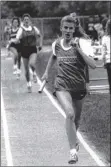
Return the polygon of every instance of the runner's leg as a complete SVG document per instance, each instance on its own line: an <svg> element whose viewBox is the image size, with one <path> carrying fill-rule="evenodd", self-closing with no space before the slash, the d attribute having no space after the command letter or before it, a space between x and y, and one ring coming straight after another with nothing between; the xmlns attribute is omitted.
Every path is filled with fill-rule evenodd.
<svg viewBox="0 0 111 167"><path fill-rule="evenodd" d="M16 74L17 70L17 65L18 53L16 49L17 48L11 47L10 48L11 53L12 51L13 57L13 66L14 72L12 73Z"/></svg>
<svg viewBox="0 0 111 167"><path fill-rule="evenodd" d="M33 73L33 80L36 84L37 80L36 71L36 66L37 54L36 53L32 53L30 56L29 63L29 65Z"/></svg>
<svg viewBox="0 0 111 167"><path fill-rule="evenodd" d="M74 162L78 161L77 153L76 148L76 129L74 121L75 119L75 111L73 107L72 100L72 98L69 92L67 91L58 91L57 90L56 95L58 99L66 114L66 132L67 134L70 147L70 158L69 163L76 163Z"/></svg>
<svg viewBox="0 0 111 167"><path fill-rule="evenodd" d="M25 71L25 75L27 83L28 92L30 93L31 91L31 82L30 78L29 65L29 58L23 58L24 69Z"/></svg>

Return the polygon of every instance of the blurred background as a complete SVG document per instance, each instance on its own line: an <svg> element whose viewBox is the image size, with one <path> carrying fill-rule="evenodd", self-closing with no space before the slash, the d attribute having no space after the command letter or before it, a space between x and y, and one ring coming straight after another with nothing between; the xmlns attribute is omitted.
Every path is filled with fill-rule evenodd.
<svg viewBox="0 0 111 167"><path fill-rule="evenodd" d="M71 13L76 12L76 13L80 20L80 22L87 34L89 33L88 30L88 24L91 23L96 24L97 22L101 23L103 20L107 19L110 15L110 9L111 5L110 1L2 1L1 4L1 31L3 32L5 27L8 23L9 25L11 20L14 16L17 16L21 18L24 13L28 13L31 15L33 23L39 28L43 36L43 44L46 45L50 45L55 38L59 35L60 35L60 27L59 29L60 21L61 17L62 17ZM4 44L4 40L3 33L1 33L1 38L2 44Z"/></svg>
<svg viewBox="0 0 111 167"><path fill-rule="evenodd" d="M61 17L70 13L75 12L81 16L97 15L105 14L109 14L110 12L110 1L2 1L1 4L1 17L2 19L7 18L11 18L16 15L16 16L20 17L25 13L29 13L32 17L36 18L37 17Z"/></svg>

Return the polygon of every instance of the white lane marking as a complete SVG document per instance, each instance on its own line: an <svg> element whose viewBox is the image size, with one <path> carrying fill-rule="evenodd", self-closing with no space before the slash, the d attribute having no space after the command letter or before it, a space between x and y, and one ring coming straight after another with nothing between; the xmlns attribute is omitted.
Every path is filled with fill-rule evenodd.
<svg viewBox="0 0 111 167"><path fill-rule="evenodd" d="M90 147L86 142L82 136L80 132L77 132L77 134L78 138L84 147L91 156L95 161L98 165L99 166L106 166L100 159L98 156Z"/></svg>
<svg viewBox="0 0 111 167"><path fill-rule="evenodd" d="M98 91L99 90L95 91L97 90L93 91L90 91L90 94L108 94L110 92L108 90Z"/></svg>
<svg viewBox="0 0 111 167"><path fill-rule="evenodd" d="M80 132L77 132L77 134L78 138L84 147L91 156L95 161L98 165L99 166L106 166L100 159L96 153L92 150L83 138ZM44 90L43 90L51 101L52 103L64 117L65 119L66 117L66 116L63 110L57 102L45 87ZM42 83L38 77L37 76L38 84L41 86Z"/></svg>
<svg viewBox="0 0 111 167"><path fill-rule="evenodd" d="M90 89L96 89L94 88L101 89L103 88L104 89L109 89L109 85L95 85L93 86L89 86Z"/></svg>
<svg viewBox="0 0 111 167"><path fill-rule="evenodd" d="M11 151L9 137L8 131L8 127L7 122L5 109L4 104L2 92L1 90L1 115L3 122L3 129L4 133L5 147L6 152L7 166L13 166L12 156Z"/></svg>

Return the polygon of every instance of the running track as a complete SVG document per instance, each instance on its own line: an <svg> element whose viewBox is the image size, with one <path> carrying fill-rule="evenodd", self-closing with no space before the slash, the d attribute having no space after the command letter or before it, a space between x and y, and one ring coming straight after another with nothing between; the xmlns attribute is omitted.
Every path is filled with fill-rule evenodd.
<svg viewBox="0 0 111 167"><path fill-rule="evenodd" d="M2 117L1 126L1 166L68 166L67 161L69 157L69 146L68 144L64 126L65 123L64 114L63 115L60 113L61 109L57 109L48 97L47 94L49 93L45 90L42 94L38 94L39 84L33 84L33 93L29 94L27 92L25 79L22 73L20 81L17 81L15 77L12 73L12 59L8 59L2 56L1 61L1 77L2 87L1 106L1 113ZM78 164L70 166L104 166L105 164L98 160L98 157L95 157L95 153L91 156L88 151L84 148L83 144L80 144L79 159Z"/></svg>

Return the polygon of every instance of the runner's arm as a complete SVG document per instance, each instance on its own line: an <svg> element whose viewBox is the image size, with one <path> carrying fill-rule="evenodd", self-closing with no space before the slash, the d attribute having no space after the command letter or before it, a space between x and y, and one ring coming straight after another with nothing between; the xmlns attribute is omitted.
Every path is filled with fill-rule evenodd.
<svg viewBox="0 0 111 167"><path fill-rule="evenodd" d="M50 70L55 63L56 61L57 60L55 54L54 56L52 52L48 62L46 69L46 73L49 73Z"/></svg>
<svg viewBox="0 0 111 167"><path fill-rule="evenodd" d="M48 76L49 72L50 71L52 67L55 63L57 60L57 58L55 52L55 43L53 43L52 46L52 50L51 55L48 62L45 72L42 78L44 80L48 80Z"/></svg>
<svg viewBox="0 0 111 167"><path fill-rule="evenodd" d="M37 41L39 36L39 45L38 49L41 50L42 48L42 36L38 28L34 26L35 31L37 39Z"/></svg>
<svg viewBox="0 0 111 167"><path fill-rule="evenodd" d="M76 46L78 51L83 58L86 64L92 68L95 69L96 67L96 62L93 57L94 57L93 50L93 49L89 41L85 40L79 40L80 48L78 45Z"/></svg>

